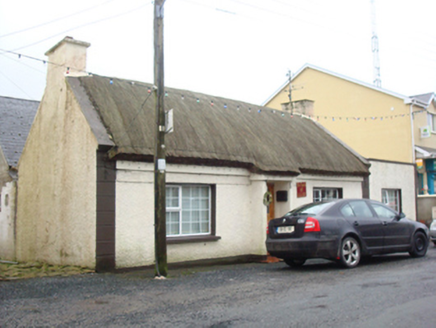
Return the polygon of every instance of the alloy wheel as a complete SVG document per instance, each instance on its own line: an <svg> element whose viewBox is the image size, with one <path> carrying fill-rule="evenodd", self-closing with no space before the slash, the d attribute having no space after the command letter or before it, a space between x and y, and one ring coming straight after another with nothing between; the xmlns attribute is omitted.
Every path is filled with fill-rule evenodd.
<svg viewBox="0 0 436 328"><path fill-rule="evenodd" d="M349 268L351 268L357 266L360 261L361 255L360 250L360 246L357 241L353 238L352 237L348 237L343 240L342 244L341 255L341 261L343 265Z"/></svg>

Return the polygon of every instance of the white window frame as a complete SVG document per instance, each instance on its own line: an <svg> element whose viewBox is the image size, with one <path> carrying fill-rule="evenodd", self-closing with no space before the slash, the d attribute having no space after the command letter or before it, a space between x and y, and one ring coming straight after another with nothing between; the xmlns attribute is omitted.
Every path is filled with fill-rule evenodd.
<svg viewBox="0 0 436 328"><path fill-rule="evenodd" d="M383 189L382 190L382 203L389 207L398 213L402 212L401 211L401 189L393 189L385 188Z"/></svg>
<svg viewBox="0 0 436 328"><path fill-rule="evenodd" d="M212 193L210 185L167 185L166 188L178 188L178 205L171 207L166 205L166 213L179 213L178 217L179 219L179 230L177 234L169 234L167 226L167 237L176 237L199 236L204 236L212 234ZM188 187L203 187L201 188L207 187L208 191L208 197L207 195L208 202L208 206L207 210L208 212L207 216L208 224L208 232L188 233L183 233L183 189ZM198 210L206 211L204 209L198 208ZM190 221L192 222L192 217Z"/></svg>
<svg viewBox="0 0 436 328"><path fill-rule="evenodd" d="M428 112L427 113L427 122L431 132L436 133L436 115L432 113Z"/></svg>
<svg viewBox="0 0 436 328"><path fill-rule="evenodd" d="M342 194L340 191L341 188L336 188L314 187L313 190L313 202L318 202L325 201L342 198L341 195ZM327 194L331 192L334 194L334 197L327 197Z"/></svg>

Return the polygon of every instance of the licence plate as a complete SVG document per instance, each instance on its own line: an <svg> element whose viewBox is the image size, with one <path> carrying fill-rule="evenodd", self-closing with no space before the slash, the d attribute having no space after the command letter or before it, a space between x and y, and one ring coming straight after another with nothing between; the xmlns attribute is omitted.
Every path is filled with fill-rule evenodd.
<svg viewBox="0 0 436 328"><path fill-rule="evenodd" d="M294 232L294 226L281 226L277 228L277 233L290 233Z"/></svg>

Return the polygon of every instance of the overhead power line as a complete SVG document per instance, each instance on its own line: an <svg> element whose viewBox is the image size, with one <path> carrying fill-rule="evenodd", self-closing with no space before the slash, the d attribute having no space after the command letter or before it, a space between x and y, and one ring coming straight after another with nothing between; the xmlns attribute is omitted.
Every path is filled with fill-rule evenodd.
<svg viewBox="0 0 436 328"><path fill-rule="evenodd" d="M75 16L94 9L101 6L105 5L110 2L115 1L113 0L109 0L105 2L89 8L82 10L76 12L62 17L57 18L53 20L36 25L16 31L12 32L2 35L0 35L0 38L2 38L14 35L25 32L45 26L59 21L68 18Z"/></svg>
<svg viewBox="0 0 436 328"><path fill-rule="evenodd" d="M111 16L107 17L91 22L86 23L69 29L63 31L51 36L45 38L27 45L16 48L13 50L15 51L30 47L48 40L58 36L60 35L64 35L68 32L81 28L91 25L95 24L112 19L113 19L129 14L145 7L152 4L152 2L148 3L124 12Z"/></svg>

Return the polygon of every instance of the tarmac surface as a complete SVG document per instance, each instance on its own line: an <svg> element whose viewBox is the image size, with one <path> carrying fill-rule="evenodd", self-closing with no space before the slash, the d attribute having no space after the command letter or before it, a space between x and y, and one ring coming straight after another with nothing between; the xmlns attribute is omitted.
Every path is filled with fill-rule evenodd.
<svg viewBox="0 0 436 328"><path fill-rule="evenodd" d="M321 260L310 260L302 268L292 269L282 262L270 264L257 263L170 270L168 280L155 280L153 271L138 271L119 274L104 274L88 273L63 277L48 277L9 281L0 281L0 327L45 327L126 327L282 327L435 327L436 287L436 248L431 244L425 258L411 258L407 253L376 257L362 263L355 269L344 269L333 262Z"/></svg>

